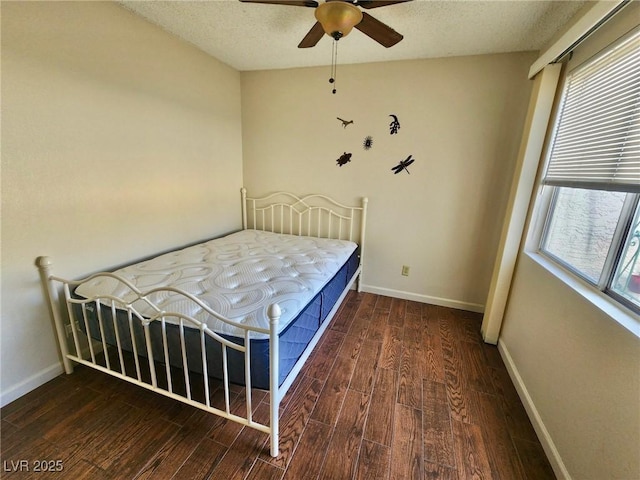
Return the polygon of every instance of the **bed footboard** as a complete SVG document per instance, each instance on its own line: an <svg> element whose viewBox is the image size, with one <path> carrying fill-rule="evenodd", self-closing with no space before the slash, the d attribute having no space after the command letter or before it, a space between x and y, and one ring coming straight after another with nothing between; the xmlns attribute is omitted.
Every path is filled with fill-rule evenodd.
<svg viewBox="0 0 640 480"><path fill-rule="evenodd" d="M279 393L278 388L279 366L277 361L270 361L270 418L261 422L254 417L255 409L252 403L250 346L252 334L268 334L270 339L270 359L277 359L279 354L278 324L281 312L277 303L268 308L269 330L241 325L218 314L193 295L171 287L160 288L142 292L125 279L108 272L101 272L80 280L70 281L51 274L52 261L47 257L38 257L36 261L55 328L65 370L68 374L72 373L74 363L85 365L160 394L266 433L270 435L270 452L273 457L278 456ZM235 343L221 336L196 319L180 313L163 311L155 305L150 298L165 295L180 295L185 301L194 302L209 315L244 331L243 343ZM109 277L125 284L129 292L125 299L107 295L89 298L80 298L73 295L74 288L81 283L98 277ZM232 388L229 378L229 355L242 355L244 362L244 398L238 393L239 387ZM208 353L211 343L221 350L221 377L219 381L210 377L212 366ZM155 310L154 316L143 316L138 312L142 304ZM187 335L196 333L198 342L188 344L185 339ZM171 328L175 334L171 337L167 333Z"/></svg>

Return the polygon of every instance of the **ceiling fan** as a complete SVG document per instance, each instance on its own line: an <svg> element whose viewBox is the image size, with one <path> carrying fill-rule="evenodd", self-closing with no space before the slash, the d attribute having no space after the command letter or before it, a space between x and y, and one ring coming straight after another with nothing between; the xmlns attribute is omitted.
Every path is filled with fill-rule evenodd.
<svg viewBox="0 0 640 480"><path fill-rule="evenodd" d="M354 27L385 47L389 48L402 40L403 36L387 25L381 22L359 8L370 9L407 2L413 0L327 0L321 4L314 0L240 0L240 2L284 5L314 8L317 21L299 44L297 48L308 48L316 45L325 33L336 41L347 35Z"/></svg>

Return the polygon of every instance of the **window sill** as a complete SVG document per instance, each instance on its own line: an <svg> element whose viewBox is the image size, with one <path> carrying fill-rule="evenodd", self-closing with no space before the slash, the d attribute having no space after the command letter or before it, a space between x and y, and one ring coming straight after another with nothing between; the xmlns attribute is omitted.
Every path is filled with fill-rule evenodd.
<svg viewBox="0 0 640 480"><path fill-rule="evenodd" d="M540 253L528 251L526 253L529 258L548 271L608 316L639 338L640 338L640 316L587 283L566 270Z"/></svg>

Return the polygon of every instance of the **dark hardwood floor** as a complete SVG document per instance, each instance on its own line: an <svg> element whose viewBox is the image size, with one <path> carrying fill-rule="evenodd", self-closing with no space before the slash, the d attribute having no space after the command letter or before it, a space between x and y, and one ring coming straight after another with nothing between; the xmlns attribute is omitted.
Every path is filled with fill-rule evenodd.
<svg viewBox="0 0 640 480"><path fill-rule="evenodd" d="M556 479L495 346L482 343L479 331L481 318L478 314L352 291L282 403L280 457L269 457L268 436L90 369L78 366L73 375L62 375L1 409L2 479L50 478L91 479L257 479L334 480L469 479L538 480ZM269 418L264 392L255 391L256 415Z"/></svg>

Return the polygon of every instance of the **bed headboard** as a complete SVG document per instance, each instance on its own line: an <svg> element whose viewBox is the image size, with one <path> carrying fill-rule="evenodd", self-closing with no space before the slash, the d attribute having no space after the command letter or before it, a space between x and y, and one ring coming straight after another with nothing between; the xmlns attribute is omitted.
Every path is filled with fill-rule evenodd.
<svg viewBox="0 0 640 480"><path fill-rule="evenodd" d="M359 244L362 252L364 244L368 198L363 197L359 205L345 205L325 195L312 194L301 197L289 192L278 192L259 198L248 197L246 189L242 187L243 229L255 229L288 234L337 239L350 240Z"/></svg>

